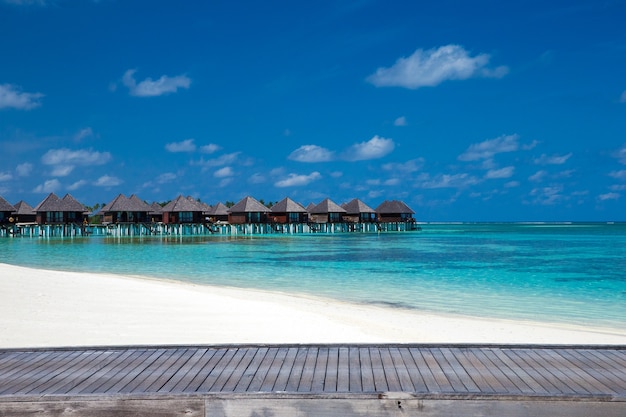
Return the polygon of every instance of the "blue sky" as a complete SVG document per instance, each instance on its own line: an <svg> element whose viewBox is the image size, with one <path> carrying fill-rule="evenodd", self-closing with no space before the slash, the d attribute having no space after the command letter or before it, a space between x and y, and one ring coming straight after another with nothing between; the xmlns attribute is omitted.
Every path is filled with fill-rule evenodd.
<svg viewBox="0 0 626 417"><path fill-rule="evenodd" d="M151 203L189 194L211 204L251 195L267 202L289 197L306 205L329 197L339 204L357 196L374 208L385 199L402 199L414 210L419 221L491 221L626 220L626 2L622 1L327 1L288 1L0 0L0 194L13 204L22 198L34 206L50 192L71 194L86 205L108 202L118 194L135 194Z"/></svg>

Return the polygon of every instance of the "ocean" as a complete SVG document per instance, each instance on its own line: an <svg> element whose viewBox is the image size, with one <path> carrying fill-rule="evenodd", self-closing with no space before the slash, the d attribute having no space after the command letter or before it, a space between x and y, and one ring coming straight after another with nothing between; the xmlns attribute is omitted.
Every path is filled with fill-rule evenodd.
<svg viewBox="0 0 626 417"><path fill-rule="evenodd" d="M410 232L243 236L150 237L0 238L0 262L29 267L59 270L96 272L155 277L204 284L276 291L438 313L563 323L623 329L626 325L626 224L424 224L420 232Z"/></svg>

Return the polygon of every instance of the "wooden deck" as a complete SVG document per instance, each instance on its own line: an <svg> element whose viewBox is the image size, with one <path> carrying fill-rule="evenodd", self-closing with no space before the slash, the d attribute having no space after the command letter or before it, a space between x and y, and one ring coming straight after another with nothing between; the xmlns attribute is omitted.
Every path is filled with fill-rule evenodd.
<svg viewBox="0 0 626 417"><path fill-rule="evenodd" d="M41 413L47 416L103 416L107 415L150 416L232 416L361 415L379 416L398 415L473 415L626 416L626 347L550 346L388 345L260 345L256 346L198 346L118 347L0 350L0 416L21 416Z"/></svg>

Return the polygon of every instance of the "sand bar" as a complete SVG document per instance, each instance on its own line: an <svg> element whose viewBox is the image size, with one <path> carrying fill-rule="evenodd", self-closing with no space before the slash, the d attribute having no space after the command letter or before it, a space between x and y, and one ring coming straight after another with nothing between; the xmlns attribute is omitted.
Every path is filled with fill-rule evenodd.
<svg viewBox="0 0 626 417"><path fill-rule="evenodd" d="M0 263L0 348L118 345L268 343L515 343L564 344L626 344L626 329L606 329L506 320L437 315L417 311L341 302L333 300L263 291L198 285L144 278L113 275L40 270L9 265Z"/></svg>

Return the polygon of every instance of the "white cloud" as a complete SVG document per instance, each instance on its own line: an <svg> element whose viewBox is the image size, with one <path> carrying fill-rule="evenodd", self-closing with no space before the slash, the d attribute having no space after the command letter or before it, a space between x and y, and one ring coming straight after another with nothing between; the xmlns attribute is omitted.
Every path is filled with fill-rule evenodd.
<svg viewBox="0 0 626 417"><path fill-rule="evenodd" d="M200 150L202 153L211 154L221 149L221 148L219 145L210 143L212 144L205 145L200 148Z"/></svg>
<svg viewBox="0 0 626 417"><path fill-rule="evenodd" d="M401 116L394 120L394 126L407 126L407 121L405 116Z"/></svg>
<svg viewBox="0 0 626 417"><path fill-rule="evenodd" d="M188 89L191 83L191 79L184 75L175 76L175 77L162 76L156 81L149 78L137 83L133 76L136 71L137 70L131 69L126 71L122 79L124 85L129 89L130 95L142 97L153 97L175 92L180 88Z"/></svg>
<svg viewBox="0 0 626 417"><path fill-rule="evenodd" d="M90 137L94 135L93 131L91 127L87 127L82 129L74 135L74 141L79 142L88 137Z"/></svg>
<svg viewBox="0 0 626 417"><path fill-rule="evenodd" d="M488 171L485 175L485 179L493 179L510 178L514 173L515 167L511 166L510 166L498 169L492 169Z"/></svg>
<svg viewBox="0 0 626 417"><path fill-rule="evenodd" d="M560 156L558 155L548 156L545 154L543 154L539 157L534 159L534 163L538 165L561 165L565 163L572 155L572 153L568 153L568 154Z"/></svg>
<svg viewBox="0 0 626 417"><path fill-rule="evenodd" d="M405 162L406 163L387 163L382 165L382 169L389 171L399 172L406 173L410 173L415 172L421 170L424 164L424 158L413 159Z"/></svg>
<svg viewBox="0 0 626 417"><path fill-rule="evenodd" d="M28 163L24 163L17 165L16 170L17 175L20 176L25 177L30 175L33 169L33 164L26 162Z"/></svg>
<svg viewBox="0 0 626 417"><path fill-rule="evenodd" d="M235 174L233 170L230 166L226 166L214 172L213 176L217 178L222 178L231 177Z"/></svg>
<svg viewBox="0 0 626 417"><path fill-rule="evenodd" d="M232 164L237 161L237 159L241 152L233 152L235 153L226 154L219 156L221 157L205 160L202 158L198 161L192 161L191 165L201 166L203 171L207 170L214 167L223 166Z"/></svg>
<svg viewBox="0 0 626 417"><path fill-rule="evenodd" d="M32 93L22 92L19 87L9 84L2 84L0 87L0 109L11 108L21 110L29 110L37 107L41 105L40 100L44 95L40 93Z"/></svg>
<svg viewBox="0 0 626 417"><path fill-rule="evenodd" d="M432 178L427 174L424 174L419 177L416 186L420 188L432 189L441 188L462 188L477 184L481 181L476 178L465 173L451 175L447 174L440 174Z"/></svg>
<svg viewBox="0 0 626 417"><path fill-rule="evenodd" d="M547 171L543 170L539 170L534 174L527 178L531 181L538 182L539 182L543 180L547 175L548 174Z"/></svg>
<svg viewBox="0 0 626 417"><path fill-rule="evenodd" d="M562 186L552 186L550 187L536 188L530 191L530 195L534 197L533 203L544 205L553 205L565 199L565 197L561 194L562 190Z"/></svg>
<svg viewBox="0 0 626 417"><path fill-rule="evenodd" d="M299 175L292 173L288 175L288 177L273 184L277 187L281 187L302 186L306 185L323 177L321 175L319 172L315 171L308 175Z"/></svg>
<svg viewBox="0 0 626 417"><path fill-rule="evenodd" d="M531 150L535 148L540 142L536 140L533 140L530 144L526 144L522 145L522 149L525 150Z"/></svg>
<svg viewBox="0 0 626 417"><path fill-rule="evenodd" d="M512 135L503 135L494 139L484 141L476 144L472 144L465 152L458 157L459 160L464 161L473 161L483 159L488 159L499 153L510 152L518 150L519 146L518 141L520 135L514 134Z"/></svg>
<svg viewBox="0 0 626 417"><path fill-rule="evenodd" d="M266 180L265 176L259 173L255 173L248 178L248 182L252 184L260 184L265 182Z"/></svg>
<svg viewBox="0 0 626 417"><path fill-rule="evenodd" d="M621 164L626 164L626 145L624 145L624 146L613 153L613 156L618 159Z"/></svg>
<svg viewBox="0 0 626 417"><path fill-rule="evenodd" d="M232 177L227 177L229 178L223 178L219 183L219 187L224 187L232 183L233 179Z"/></svg>
<svg viewBox="0 0 626 417"><path fill-rule="evenodd" d="M614 191L626 191L626 184L621 184L617 185L617 184L609 187L609 189L610 189Z"/></svg>
<svg viewBox="0 0 626 417"><path fill-rule="evenodd" d="M503 66L493 69L486 68L491 56L487 54L481 54L473 57L462 47L458 45L448 45L428 50L417 49L411 56L399 58L393 66L388 68L378 68L375 73L368 77L367 81L378 87L395 86L416 89L427 86L435 86L447 80L462 80L474 77L491 77L500 78L508 73L508 68Z"/></svg>
<svg viewBox="0 0 626 417"><path fill-rule="evenodd" d="M78 189L86 185L87 185L88 182L85 180L80 180L76 182L67 187L67 188L69 191L73 191Z"/></svg>
<svg viewBox="0 0 626 417"><path fill-rule="evenodd" d="M57 192L61 187L61 186L60 182L56 179L52 179L46 181L42 184L39 185L33 189L33 192L38 193L50 193Z"/></svg>
<svg viewBox="0 0 626 417"><path fill-rule="evenodd" d="M87 166L90 165L102 165L108 162L111 158L111 154L108 152L100 152L89 150L72 150L63 148L61 149L54 149L50 150L43 155L41 159L44 164L49 165L55 165L66 164Z"/></svg>
<svg viewBox="0 0 626 417"><path fill-rule="evenodd" d="M368 141L359 143L353 145L344 152L344 159L351 161L356 161L376 159L381 158L390 153L394 150L395 145L392 139L388 139L377 136L375 136Z"/></svg>
<svg viewBox="0 0 626 417"><path fill-rule="evenodd" d="M520 186L520 182L518 181L510 181L503 185L507 188L514 188Z"/></svg>
<svg viewBox="0 0 626 417"><path fill-rule="evenodd" d="M617 200L622 196L618 193L605 193L607 194L602 194L598 196L598 199L601 201L612 200Z"/></svg>
<svg viewBox="0 0 626 417"><path fill-rule="evenodd" d="M177 174L169 172L161 174L157 176L156 181L158 184L162 184L169 183L173 181L177 178Z"/></svg>
<svg viewBox="0 0 626 417"><path fill-rule="evenodd" d="M99 178L93 185L103 187L112 187L120 185L123 181L116 177L112 176L104 175Z"/></svg>
<svg viewBox="0 0 626 417"><path fill-rule="evenodd" d="M197 149L193 139L188 139L178 142L167 143L164 148L169 152L175 153L184 152L193 152Z"/></svg>
<svg viewBox="0 0 626 417"><path fill-rule="evenodd" d="M0 182L9 181L13 178L12 174L8 172L0 172Z"/></svg>
<svg viewBox="0 0 626 417"><path fill-rule="evenodd" d="M298 162L306 162L310 163L317 162L326 162L330 161L334 159L334 153L328 149L315 145L303 145L297 149L292 152L287 158Z"/></svg>
<svg viewBox="0 0 626 417"><path fill-rule="evenodd" d="M623 91L621 95L619 101L621 103L626 103L626 91Z"/></svg>
<svg viewBox="0 0 626 417"><path fill-rule="evenodd" d="M73 170L76 167L73 165L57 165L52 170L50 175L58 177L61 177L69 175Z"/></svg>
<svg viewBox="0 0 626 417"><path fill-rule="evenodd" d="M626 170L621 170L617 171L611 171L608 175L612 177L613 178L620 180L626 180Z"/></svg>

